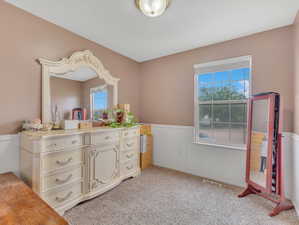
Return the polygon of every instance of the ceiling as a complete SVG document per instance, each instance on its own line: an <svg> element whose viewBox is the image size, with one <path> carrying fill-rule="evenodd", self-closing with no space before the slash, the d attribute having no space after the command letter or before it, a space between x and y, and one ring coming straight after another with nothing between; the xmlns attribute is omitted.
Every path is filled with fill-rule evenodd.
<svg viewBox="0 0 299 225"><path fill-rule="evenodd" d="M283 26L292 24L299 6L299 0L185 0L173 0L171 5L164 15L156 18L149 18L142 15L136 8L133 0L90 0L86 1L78 0L7 0L8 2L29 12L108 48L137 61L141 62L195 48L236 38L263 31Z"/></svg>
<svg viewBox="0 0 299 225"><path fill-rule="evenodd" d="M81 67L76 70L72 72L66 73L62 75L63 74L56 75L58 74L52 74L50 75L56 77L60 78L72 80L84 82L85 81L98 77L98 76L94 70L88 67Z"/></svg>

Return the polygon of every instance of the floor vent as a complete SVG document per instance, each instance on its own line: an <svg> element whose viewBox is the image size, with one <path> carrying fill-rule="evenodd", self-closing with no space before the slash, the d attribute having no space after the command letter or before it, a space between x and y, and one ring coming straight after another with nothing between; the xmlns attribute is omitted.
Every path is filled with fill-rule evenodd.
<svg viewBox="0 0 299 225"><path fill-rule="evenodd" d="M203 179L203 183L207 183L218 186L219 187L223 187L223 184L219 183L218 182L207 179Z"/></svg>

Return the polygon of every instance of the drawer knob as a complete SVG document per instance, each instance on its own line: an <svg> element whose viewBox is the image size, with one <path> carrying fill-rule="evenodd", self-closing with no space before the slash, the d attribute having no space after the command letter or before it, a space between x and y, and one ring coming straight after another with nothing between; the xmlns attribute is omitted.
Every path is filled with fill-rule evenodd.
<svg viewBox="0 0 299 225"><path fill-rule="evenodd" d="M61 184L63 184L67 182L71 179L73 175L71 173L67 178L63 179L56 178L56 183Z"/></svg>
<svg viewBox="0 0 299 225"><path fill-rule="evenodd" d="M76 144L78 141L77 140L73 140L72 143L72 144Z"/></svg>
<svg viewBox="0 0 299 225"><path fill-rule="evenodd" d="M127 154L126 157L130 159L131 158L135 155L133 154Z"/></svg>
<svg viewBox="0 0 299 225"><path fill-rule="evenodd" d="M67 160L63 161L57 160L56 163L61 166L62 166L66 165L72 161L72 157L68 158Z"/></svg>
<svg viewBox="0 0 299 225"><path fill-rule="evenodd" d="M56 201L58 202L62 202L66 200L71 197L71 195L74 193L71 191L64 197L56 197Z"/></svg>
<svg viewBox="0 0 299 225"><path fill-rule="evenodd" d="M132 165L130 166L125 167L128 169L126 170L130 170L133 169L133 166Z"/></svg>
<svg viewBox="0 0 299 225"><path fill-rule="evenodd" d="M131 147L135 144L133 142L131 143L127 143L127 147Z"/></svg>
<svg viewBox="0 0 299 225"><path fill-rule="evenodd" d="M110 136L106 136L105 139L105 140L109 140L110 138Z"/></svg>
<svg viewBox="0 0 299 225"><path fill-rule="evenodd" d="M56 148L58 145L55 143L51 144L47 147L50 148Z"/></svg>

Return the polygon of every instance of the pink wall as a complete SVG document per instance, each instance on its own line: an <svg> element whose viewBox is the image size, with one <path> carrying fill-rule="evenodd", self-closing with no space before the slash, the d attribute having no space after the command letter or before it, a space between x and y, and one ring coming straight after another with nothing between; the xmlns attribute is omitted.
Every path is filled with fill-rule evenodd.
<svg viewBox="0 0 299 225"><path fill-rule="evenodd" d="M59 111L60 109L63 117L62 119L71 119L71 113L72 109L82 107L83 104L82 99L83 86L83 82L66 79L54 77L50 77L50 84L51 102L52 110L57 104Z"/></svg>
<svg viewBox="0 0 299 225"><path fill-rule="evenodd" d="M35 59L42 57L54 60L71 55L75 51L89 49L100 59L108 70L116 77L120 78L119 93L119 103L129 103L133 112L144 122L183 125L193 125L193 64L246 55L253 55L253 93L268 91L277 91L281 93L284 99L284 119L286 131L293 131L294 94L294 57L293 26L289 26L197 49L145 62L140 64L130 59L54 25L17 8L1 1L0 5L1 49L0 56L1 60L0 71L1 78L0 87L0 103L1 107L0 120L0 134L16 133L22 120L41 117L41 67ZM295 130L299 132L299 124ZM296 91L299 85L295 86Z"/></svg>
<svg viewBox="0 0 299 225"><path fill-rule="evenodd" d="M107 69L116 77L120 78L119 89L119 103L131 103L131 108L134 113L139 115L139 64L131 59L127 58L97 44L72 33L66 30L30 14L0 0L0 25L1 33L0 37L1 43L0 60L1 58L0 71L0 104L1 108L0 115L0 134L5 134L17 132L22 120L28 119L41 118L41 67L36 60L41 57L53 60L57 60L63 57L68 57L75 51L89 49L99 58Z"/></svg>
<svg viewBox="0 0 299 225"><path fill-rule="evenodd" d="M299 134L299 11L298 13L294 23L294 60L295 64L294 89L294 102L295 106L294 127L294 132L297 134Z"/></svg>
<svg viewBox="0 0 299 225"><path fill-rule="evenodd" d="M156 123L180 125L193 125L193 111L194 106L193 95L194 90L193 86L194 82L194 78L193 65L210 61L247 55L252 55L253 61L253 73L252 77L253 93L269 91L279 91L284 99L284 116L285 130L289 131L293 131L293 113L294 109L293 96L293 26L285 27L217 44L212 45L177 54L149 61L141 64L141 121L149 123Z"/></svg>

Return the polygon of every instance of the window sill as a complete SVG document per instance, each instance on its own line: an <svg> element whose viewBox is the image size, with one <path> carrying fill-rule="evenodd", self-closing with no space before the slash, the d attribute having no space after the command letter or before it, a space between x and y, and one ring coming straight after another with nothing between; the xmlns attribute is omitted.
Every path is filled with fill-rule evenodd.
<svg viewBox="0 0 299 225"><path fill-rule="evenodd" d="M234 146L222 145L209 143L199 142L195 142L197 141L193 142L193 144L202 145L208 146L212 147L223 148L230 150L245 151L246 151L246 146L242 147Z"/></svg>

